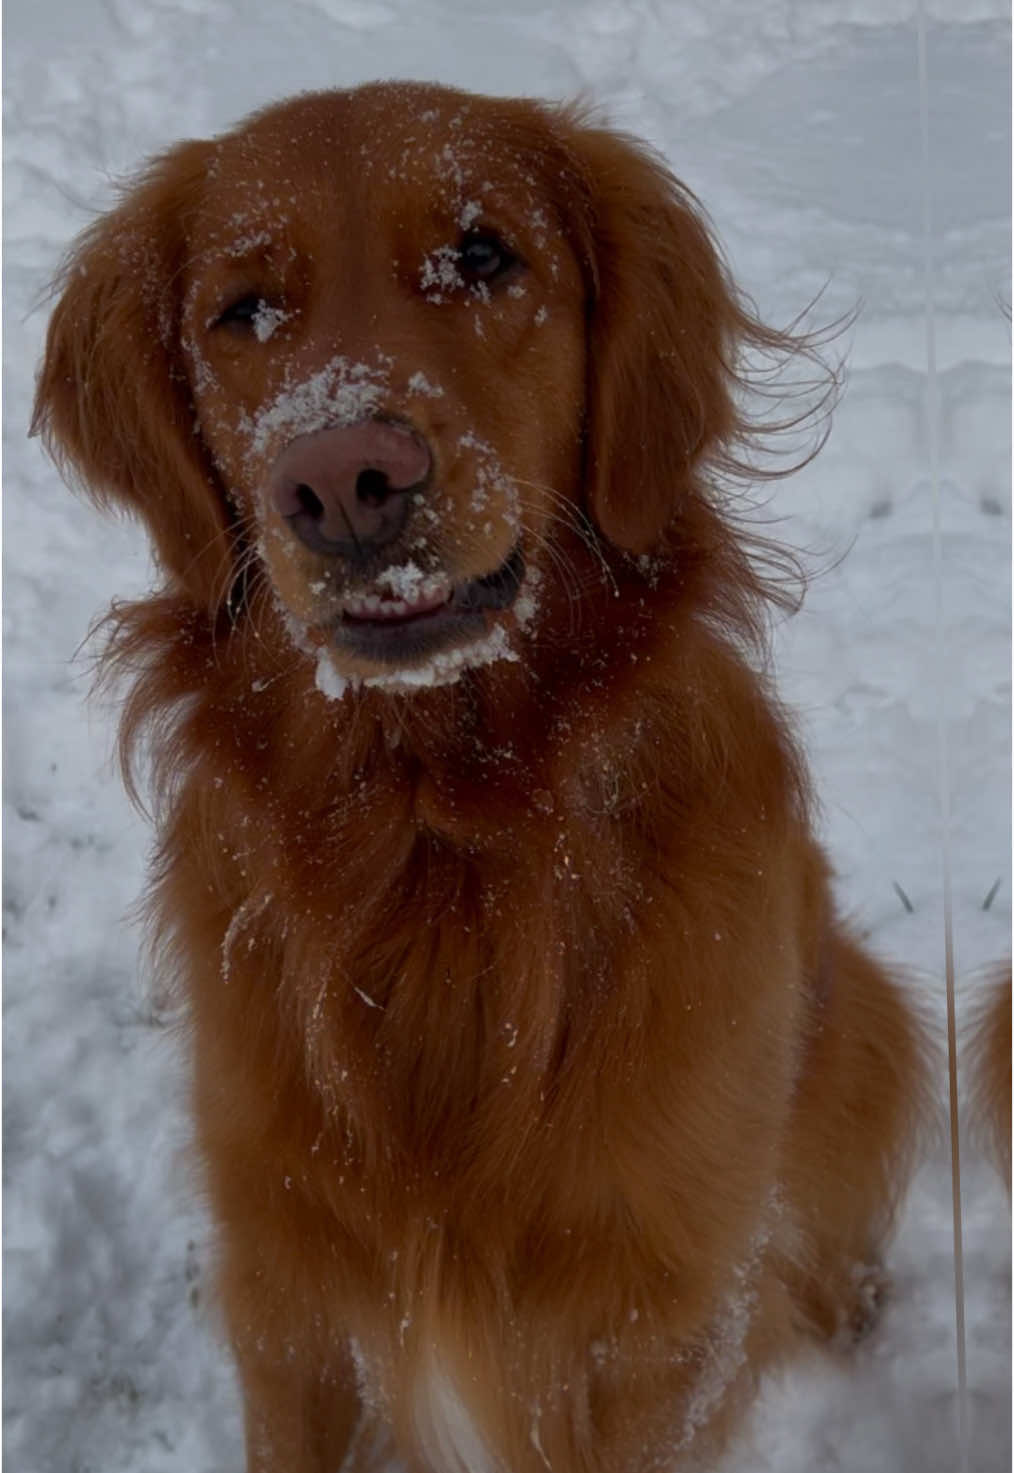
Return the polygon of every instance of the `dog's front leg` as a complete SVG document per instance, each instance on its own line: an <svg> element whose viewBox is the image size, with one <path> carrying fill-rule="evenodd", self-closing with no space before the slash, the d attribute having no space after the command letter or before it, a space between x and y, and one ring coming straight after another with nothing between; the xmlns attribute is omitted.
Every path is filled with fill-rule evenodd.
<svg viewBox="0 0 1014 1473"><path fill-rule="evenodd" d="M236 1348L244 1395L247 1473L339 1473L350 1447L362 1412L351 1363L344 1358L339 1366L309 1365L293 1346L275 1342Z"/></svg>

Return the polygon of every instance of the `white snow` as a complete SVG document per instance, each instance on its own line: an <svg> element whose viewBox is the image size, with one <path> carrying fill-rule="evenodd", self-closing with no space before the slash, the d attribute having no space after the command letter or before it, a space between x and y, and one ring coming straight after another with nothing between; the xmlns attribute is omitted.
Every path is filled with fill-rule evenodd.
<svg viewBox="0 0 1014 1473"><path fill-rule="evenodd" d="M411 375L407 383L407 387L410 394L417 394L423 397L439 398L443 396L443 388L430 382L422 371L418 371Z"/></svg>
<svg viewBox="0 0 1014 1473"><path fill-rule="evenodd" d="M338 671L328 651L323 647L318 647L315 651L315 687L329 700L341 700L355 683Z"/></svg>
<svg viewBox="0 0 1014 1473"><path fill-rule="evenodd" d="M308 0L297 7L238 0L38 0L8 7L6 19L6 765L5 1454L20 1473L222 1473L242 1466L237 1386L208 1303L209 1229L183 1155L187 1134L182 1048L166 998L150 989L131 912L150 838L108 761L114 712L85 704L90 670L78 647L92 617L149 585L148 549L138 528L99 515L67 492L26 432L47 314L46 287L70 238L114 199L113 181L177 138L209 136L259 105L294 92L397 75L441 80L486 92L596 99L617 125L651 140L707 206L740 281L768 320L785 325L824 287L818 322L863 303L850 343L849 379L830 442L815 464L769 493L765 530L802 548L814 575L803 613L775 630L775 672L809 745L842 901L882 954L914 967L913 988L938 1018L942 1013L944 840L951 870L960 1022L981 986L982 967L1010 949L1009 720L1009 7L1000 0L926 0L936 396L928 392L915 0L693 0L673 6L634 0L428 0ZM957 1467L950 1167L941 1148L915 1183L890 1260L895 1292L881 1327L844 1364L814 1358L767 1386L722 1473L952 1473ZM969 1470L994 1473L1010 1467L1010 1225L998 1178L966 1143L962 1177L970 1421ZM320 424L316 394L293 384L251 434ZM346 392L361 408L386 369L335 365L323 393ZM951 814L941 820L936 724L942 709ZM942 557L933 558L934 484L938 489Z"/></svg>
<svg viewBox="0 0 1014 1473"><path fill-rule="evenodd" d="M377 575L375 585L381 588L386 587L393 597L415 603L431 598L445 591L447 581L444 575L437 573L427 574L412 561L397 565L392 565Z"/></svg>
<svg viewBox="0 0 1014 1473"><path fill-rule="evenodd" d="M441 304L446 300L445 293L452 293L464 287L465 281L460 272L458 264L458 250L456 245L446 244L432 251L424 258L420 273L420 285L429 301L434 304Z"/></svg>
<svg viewBox="0 0 1014 1473"><path fill-rule="evenodd" d="M380 688L407 689L444 685L456 681L465 669L475 669L498 661L517 662L521 656L511 644L506 627L499 623L474 641L434 655L421 666L370 677L363 683Z"/></svg>
<svg viewBox="0 0 1014 1473"><path fill-rule="evenodd" d="M480 668L498 661L517 662L520 656L503 624L498 624L472 641L432 655L419 665L394 669L365 677L350 677L342 675L335 666L329 646L315 646L314 653L317 661L315 679L316 688L330 699L341 700L348 691L360 685L372 688L402 691L447 685L456 682L466 670Z"/></svg>
<svg viewBox="0 0 1014 1473"><path fill-rule="evenodd" d="M283 309L261 302L252 320L254 331L258 340L262 342L268 341L274 334L278 327L290 320L294 314Z"/></svg>
<svg viewBox="0 0 1014 1473"><path fill-rule="evenodd" d="M244 415L242 425L249 438L250 455L260 455L270 443L278 445L293 437L336 425L352 424L381 402L389 364L386 360L379 366L353 361L337 354L324 368L307 378L293 381L288 373L285 384L272 401L252 418Z"/></svg>
<svg viewBox="0 0 1014 1473"><path fill-rule="evenodd" d="M273 895L269 892L262 896L246 901L232 915L221 945L221 966L220 973L223 984L228 984L230 976L232 954L240 936L247 928L266 908L272 901ZM245 943L248 951L252 949L255 943L253 936L247 936Z"/></svg>

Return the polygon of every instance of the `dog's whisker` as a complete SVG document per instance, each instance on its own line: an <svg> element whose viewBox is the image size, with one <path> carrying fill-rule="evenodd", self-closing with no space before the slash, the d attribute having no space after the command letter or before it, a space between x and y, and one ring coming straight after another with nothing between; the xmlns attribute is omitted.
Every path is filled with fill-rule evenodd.
<svg viewBox="0 0 1014 1473"><path fill-rule="evenodd" d="M603 552L600 539L593 524L582 510L574 505L572 501L548 485L516 478L516 484L533 490L548 498L553 507L552 516L562 525L575 534L598 561L603 575L616 591L615 578Z"/></svg>

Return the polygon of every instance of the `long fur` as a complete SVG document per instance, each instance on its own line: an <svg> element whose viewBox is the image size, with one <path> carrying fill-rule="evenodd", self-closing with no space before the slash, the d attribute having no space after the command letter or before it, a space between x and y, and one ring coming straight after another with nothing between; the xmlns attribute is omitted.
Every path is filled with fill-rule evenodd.
<svg viewBox="0 0 1014 1473"><path fill-rule="evenodd" d="M1003 1177L1009 1196L1011 1188L1011 1067L1012 997L1010 965L995 970L980 983L980 996L972 1008L966 1035L971 1086L970 1098L973 1133L979 1138Z"/></svg>
<svg viewBox="0 0 1014 1473"><path fill-rule="evenodd" d="M393 84L303 97L259 115L215 143L186 143L155 161L76 247L61 280L38 390L36 425L97 500L139 513L152 533L161 587L110 614L107 668L132 683L120 734L127 769L142 739L151 755L159 840L148 905L164 964L175 976L192 1030L196 1138L220 1239L220 1293L245 1387L249 1469L333 1473L358 1423L392 1427L396 1447L410 1470L613 1473L680 1465L717 1447L757 1373L813 1334L829 1340L865 1329L887 1228L905 1183L923 1090L920 1030L901 989L857 943L834 914L827 863L813 840L805 766L780 710L747 653L762 647L766 611L787 566L768 548L769 578L728 511L729 479L757 463L746 412L751 355L797 356L810 345L763 327L734 289L697 203L659 159L573 110ZM517 487L529 559L542 572L536 621L511 629L517 655L413 692L357 686L330 700L317 684L314 651L292 645L285 599L310 598L308 582L272 560L249 447L229 426L233 400L251 415L275 395L287 368L309 378L339 346L352 357L380 343L391 405L427 434L442 469L454 462L447 423L475 434ZM424 308L399 275L407 252L426 248L432 198L490 180L531 240L524 292ZM206 324L209 280L230 266L230 236L269 220L272 198L287 251L266 266L303 297L291 337L225 351ZM419 367L444 390L425 400L406 386ZM236 223L238 202L268 200L268 215Z"/></svg>

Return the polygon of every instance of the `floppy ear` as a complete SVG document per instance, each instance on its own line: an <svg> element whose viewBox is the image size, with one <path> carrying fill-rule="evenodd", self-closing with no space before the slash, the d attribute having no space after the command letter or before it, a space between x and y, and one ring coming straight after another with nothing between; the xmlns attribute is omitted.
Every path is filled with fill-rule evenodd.
<svg viewBox="0 0 1014 1473"><path fill-rule="evenodd" d="M57 462L75 472L97 504L119 502L144 518L152 537L158 562L170 580L200 606L212 609L221 593L228 524L225 499L196 432L189 388L179 351L180 282L186 262L185 219L203 179L212 144L190 142L179 145L154 162L125 195L118 207L95 222L77 241L59 277L60 298L51 318L36 396L32 431L41 434Z"/></svg>
<svg viewBox="0 0 1014 1473"><path fill-rule="evenodd" d="M613 544L632 553L645 553L657 543L685 498L697 487L696 475L707 453L734 437L740 425L732 392L737 338L749 324L693 197L644 146L605 129L577 127L568 141L581 170L586 219L582 235L589 276L588 459L589 513Z"/></svg>

